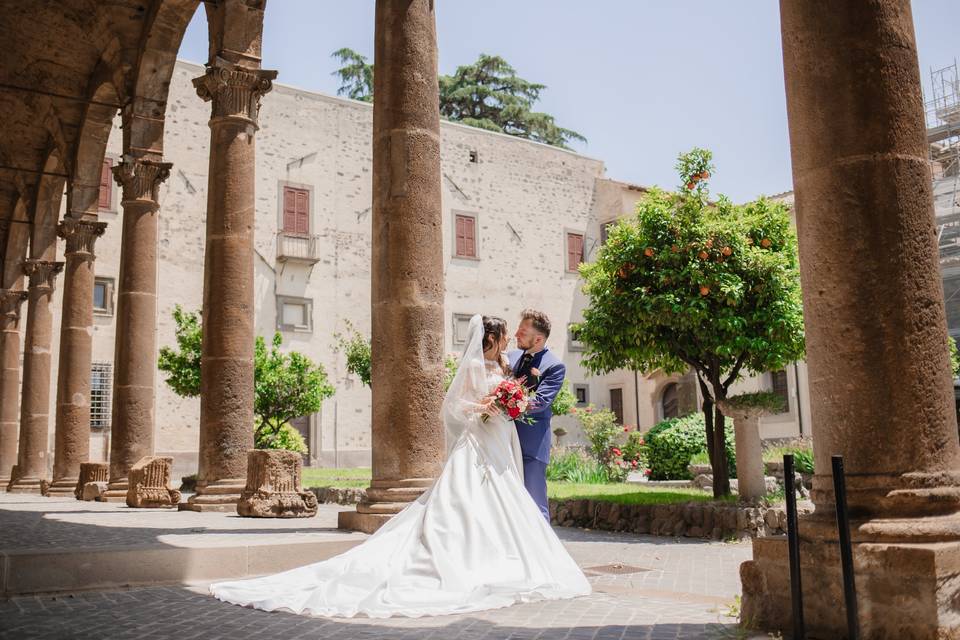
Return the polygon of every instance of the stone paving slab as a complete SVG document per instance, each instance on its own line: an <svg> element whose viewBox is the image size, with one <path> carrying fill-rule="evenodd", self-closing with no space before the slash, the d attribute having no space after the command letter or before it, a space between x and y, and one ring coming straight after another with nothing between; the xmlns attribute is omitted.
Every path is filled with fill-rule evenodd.
<svg viewBox="0 0 960 640"><path fill-rule="evenodd" d="M740 591L739 564L751 556L750 543L725 543L562 528L556 529L568 550L589 577L595 593L575 600L533 603L469 615L414 619L323 619L245 609L217 601L206 594L206 579L185 580L189 585L75 592L71 594L14 597L0 602L0 639L13 639L232 638L379 638L455 640L540 639L596 640L766 637L743 633L724 614ZM323 505L319 517L306 520L247 519L224 514L129 509L122 505L0 495L0 553L46 552L47 556L83 547L105 553L158 545L196 554L192 563L222 553L232 541L245 540L276 556L296 546L294 541L314 537L335 541L338 535L359 542L363 536L333 530L339 506Z"/></svg>

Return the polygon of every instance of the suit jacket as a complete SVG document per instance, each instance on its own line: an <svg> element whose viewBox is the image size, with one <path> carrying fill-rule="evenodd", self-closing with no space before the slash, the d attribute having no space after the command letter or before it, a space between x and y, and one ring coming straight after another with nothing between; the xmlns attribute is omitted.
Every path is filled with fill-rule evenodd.
<svg viewBox="0 0 960 640"><path fill-rule="evenodd" d="M526 386L536 391L536 408L527 413L532 423L516 421L521 450L524 458L530 458L547 463L550 457L552 404L562 386L565 376L565 364L554 354L546 348L534 356L530 364L521 371L517 371L517 366L524 351L519 349L513 350L507 353L510 366L516 376L528 375ZM539 378L535 378L528 373L533 368L539 369L540 374Z"/></svg>

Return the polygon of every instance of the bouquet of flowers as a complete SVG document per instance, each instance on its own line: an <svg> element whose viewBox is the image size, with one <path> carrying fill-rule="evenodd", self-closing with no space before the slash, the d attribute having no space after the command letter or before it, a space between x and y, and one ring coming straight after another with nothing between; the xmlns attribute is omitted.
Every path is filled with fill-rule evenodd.
<svg viewBox="0 0 960 640"><path fill-rule="evenodd" d="M508 378L500 382L492 392L494 402L509 419L531 424L533 419L526 415L533 406L536 392L530 390L523 384L524 378L517 379ZM482 421L486 422L488 414L482 415Z"/></svg>

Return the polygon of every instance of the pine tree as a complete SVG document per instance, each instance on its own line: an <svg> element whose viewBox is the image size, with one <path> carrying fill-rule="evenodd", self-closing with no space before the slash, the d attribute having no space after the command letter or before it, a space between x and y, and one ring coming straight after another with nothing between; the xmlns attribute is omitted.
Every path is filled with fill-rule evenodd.
<svg viewBox="0 0 960 640"><path fill-rule="evenodd" d="M373 78L374 70L372 64L367 63L367 58L359 53L349 48L342 48L334 52L331 56L339 61L342 66L331 74L340 77L341 83L336 95L345 95L351 99L367 102L373 102Z"/></svg>

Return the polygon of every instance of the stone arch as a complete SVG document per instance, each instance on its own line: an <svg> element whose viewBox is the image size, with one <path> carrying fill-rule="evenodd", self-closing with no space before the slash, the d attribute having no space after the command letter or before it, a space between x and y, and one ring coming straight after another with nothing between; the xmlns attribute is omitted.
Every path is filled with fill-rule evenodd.
<svg viewBox="0 0 960 640"><path fill-rule="evenodd" d="M31 224L28 217L28 202L26 198L20 197L14 207L9 229L7 232L6 245L2 267L2 282L0 282L0 289L22 289L23 275L21 265L27 254L31 228Z"/></svg>
<svg viewBox="0 0 960 640"><path fill-rule="evenodd" d="M63 177L64 165L59 149L53 148L48 155L44 165L44 172L37 186L31 218L29 256L32 258L52 261L56 259L57 226L67 178Z"/></svg>
<svg viewBox="0 0 960 640"><path fill-rule="evenodd" d="M113 68L102 60L93 74L89 96L91 101L87 105L78 137L67 198L67 217L80 217L85 214L96 215L99 196L101 171L107 143L113 124L113 120L118 111L121 94L114 82Z"/></svg>
<svg viewBox="0 0 960 640"><path fill-rule="evenodd" d="M200 0L167 0L152 7L144 33L135 67L131 92L132 98L124 110L124 153L161 161L163 154L163 134L170 82L180 46L186 29L199 6Z"/></svg>

